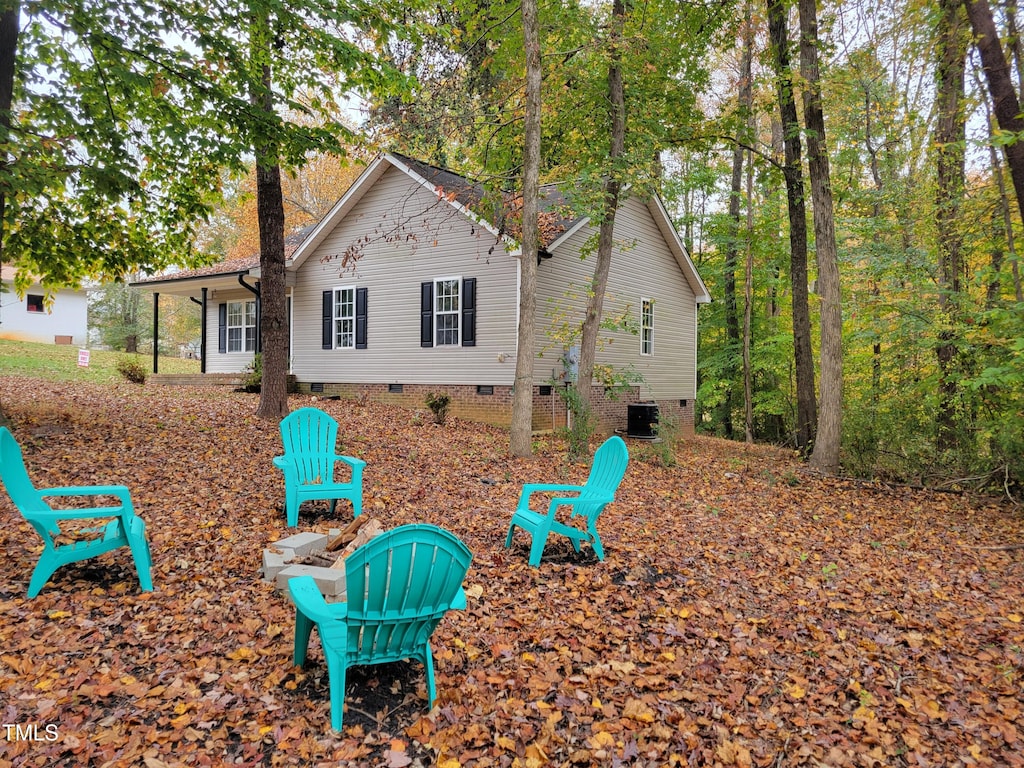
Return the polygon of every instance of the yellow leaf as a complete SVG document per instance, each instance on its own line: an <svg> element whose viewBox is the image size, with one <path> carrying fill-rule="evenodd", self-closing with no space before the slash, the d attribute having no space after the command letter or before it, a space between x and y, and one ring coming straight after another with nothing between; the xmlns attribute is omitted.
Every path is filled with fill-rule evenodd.
<svg viewBox="0 0 1024 768"><path fill-rule="evenodd" d="M247 646L242 646L227 654L227 658L238 661L251 661L257 659L257 653L251 648Z"/></svg>
<svg viewBox="0 0 1024 768"><path fill-rule="evenodd" d="M1017 623L1022 623L1022 616L1018 614L1010 614L1006 617L1010 622Z"/></svg>
<svg viewBox="0 0 1024 768"><path fill-rule="evenodd" d="M536 659L532 653L528 652L524 652L522 656L523 661L528 662L534 662Z"/></svg>
<svg viewBox="0 0 1024 768"><path fill-rule="evenodd" d="M464 591L468 597L479 598L483 595L483 589L482 585L478 584L474 584Z"/></svg>
<svg viewBox="0 0 1024 768"><path fill-rule="evenodd" d="M498 736L496 739L497 746L509 751L515 751L515 741L507 736Z"/></svg>
<svg viewBox="0 0 1024 768"><path fill-rule="evenodd" d="M67 618L73 615L71 612L60 610L53 611L49 611L47 614L48 618L53 619L58 619Z"/></svg>
<svg viewBox="0 0 1024 768"><path fill-rule="evenodd" d="M596 749L614 747L615 743L615 738L609 733L605 731L601 731L594 734L589 740L591 746Z"/></svg>
<svg viewBox="0 0 1024 768"><path fill-rule="evenodd" d="M797 699L802 699L806 694L806 690L798 684L795 683L787 687L787 692L792 698Z"/></svg>
<svg viewBox="0 0 1024 768"><path fill-rule="evenodd" d="M623 709L622 716L628 718L644 723L653 723L656 719L656 712L638 699L629 699L626 703Z"/></svg>

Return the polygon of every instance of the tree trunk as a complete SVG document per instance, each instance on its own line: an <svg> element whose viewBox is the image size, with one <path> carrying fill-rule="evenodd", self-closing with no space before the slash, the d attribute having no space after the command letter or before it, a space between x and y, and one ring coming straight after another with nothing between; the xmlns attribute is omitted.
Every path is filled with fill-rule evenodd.
<svg viewBox="0 0 1024 768"><path fill-rule="evenodd" d="M526 96L524 133L522 231L520 270L519 322L514 392L513 392L510 448L513 456L526 457L532 454L533 373L535 337L536 279L538 264L539 232L538 208L541 131L541 67L537 0L522 0L521 9L523 22L526 66Z"/></svg>
<svg viewBox="0 0 1024 768"><path fill-rule="evenodd" d="M741 344L743 396L744 408L744 438L747 443L754 443L753 403L753 375L751 361L753 294L753 244L754 238L753 223L753 155L748 149L746 175L746 220L744 280L744 305ZM746 0L744 7L744 22L742 30L742 43L743 47L738 98L739 116L742 120L743 142L749 146L753 142L754 128L752 74L753 44L754 33L752 0ZM737 158L734 153L733 181L735 197L739 196L739 181L736 177ZM737 233L739 229L739 208L737 204L735 221Z"/></svg>
<svg viewBox="0 0 1024 768"><path fill-rule="evenodd" d="M1006 58L995 25L991 9L987 0L963 0L965 5L985 72L996 118L1000 129L1014 136L1020 136L1024 131L1024 121ZM1018 208L1024 219L1024 141L1017 140L1005 145L1005 151L1017 200ZM944 19L952 13L943 1ZM943 81L940 75L940 89Z"/></svg>
<svg viewBox="0 0 1024 768"><path fill-rule="evenodd" d="M938 30L938 54L935 140L937 155L937 179L936 222L938 238L939 312L936 353L940 372L938 409L936 414L938 446L940 450L951 448L957 441L957 405L959 400L958 321L963 266L962 237L959 226L964 189L966 135L963 104L964 100L967 39L960 3L955 0L940 0L941 13Z"/></svg>
<svg viewBox="0 0 1024 768"><path fill-rule="evenodd" d="M808 288L806 210L801 159L800 128L793 89L786 18L786 5L780 0L767 0L770 39L777 84L777 90L783 132L785 156L784 175L786 185L788 217L790 226L790 263L793 307L792 314L794 345L795 382L797 403L796 446L801 452L807 452L812 445L817 427L817 421Z"/></svg>
<svg viewBox="0 0 1024 768"><path fill-rule="evenodd" d="M733 411L733 392L736 385L736 367L735 363L736 351L741 347L738 311L736 274L738 265L740 221L743 175L743 161L744 151L740 142L736 142L733 149L731 184L728 211L728 239L725 252L723 281L727 355L729 362L725 370L727 381L727 389L724 400L720 408L720 419L724 437L731 440L734 436ZM741 82L740 89L741 109L744 84ZM741 81L745 76L741 73Z"/></svg>
<svg viewBox="0 0 1024 768"><path fill-rule="evenodd" d="M9 137L12 124L11 113L16 65L16 56L19 33L20 2L14 2L12 7L0 16L0 170L5 170L7 165ZM7 199L1 186L0 189L0 262L2 262L4 234L4 217Z"/></svg>
<svg viewBox="0 0 1024 768"><path fill-rule="evenodd" d="M821 92L818 53L818 26L815 0L799 0L801 73L804 84L804 113L807 136L808 169L811 186L819 291L821 296L820 401L818 426L810 464L821 472L835 474L839 468L841 435L843 378L842 371L842 323L839 272L834 220L834 212Z"/></svg>
<svg viewBox="0 0 1024 768"><path fill-rule="evenodd" d="M20 2L14 2L12 7L0 15L0 170L5 176L7 160L9 156L8 148L10 128L12 124L11 115L16 64L16 53L19 34ZM3 245L5 236L4 225L7 199L0 187L0 264L3 260ZM0 403L0 426L6 425L7 421Z"/></svg>
<svg viewBox="0 0 1024 768"><path fill-rule="evenodd" d="M577 383L581 401L585 403L590 400L596 353L596 346L612 254L614 226L621 188L619 164L624 154L625 142L625 106L620 44L624 23L625 9L624 0L613 0L613 15L609 37L610 54L608 76L608 90L611 131L607 173L604 185L604 209L599 229L599 236L595 267L583 325Z"/></svg>
<svg viewBox="0 0 1024 768"><path fill-rule="evenodd" d="M278 145L274 139L258 140L255 148L256 164L257 206L260 238L260 327L262 374L260 398L256 414L259 418L274 422L280 421L288 412L287 394L288 328L285 276L284 228L285 224ZM253 104L268 115L268 124L273 125L272 73L270 64L271 32L268 17L262 16L254 20L252 36L255 80L252 97Z"/></svg>

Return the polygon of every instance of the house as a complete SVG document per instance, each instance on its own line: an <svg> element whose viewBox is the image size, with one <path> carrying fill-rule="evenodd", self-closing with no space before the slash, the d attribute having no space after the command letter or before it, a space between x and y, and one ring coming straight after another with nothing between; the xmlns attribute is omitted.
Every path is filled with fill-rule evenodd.
<svg viewBox="0 0 1024 768"><path fill-rule="evenodd" d="M497 424L509 424L517 345L520 250L503 228L500 215L486 216L481 212L503 210L487 201L480 188L461 176L396 154L377 157L320 222L288 241L286 272L290 323L290 369L299 391L371 398L422 408L426 394L443 390L452 397L451 414ZM660 201L631 198L623 204L616 218L616 244L605 303L607 315L625 314L634 331L609 331L597 359L620 370L629 367L643 378L618 400L605 399L600 411L606 429L625 427L628 402L654 402L692 430L696 375L697 308L711 299ZM581 310L594 259L581 257L594 242L595 224L568 212L555 186L545 189L544 245L538 269L536 347L541 353L534 366L534 428L545 429L565 425L566 413L559 391L572 376L571 352L550 333L571 306ZM241 372L257 350L259 335L259 263L257 257L144 280L133 285L157 294L188 295L201 302L204 322L202 369L207 375Z"/></svg>
<svg viewBox="0 0 1024 768"><path fill-rule="evenodd" d="M21 297L14 288L16 269L11 266L2 266L0 270L0 281L2 285L0 292L0 339L27 341L53 344L86 345L88 330L88 303L85 291L67 288L58 290L47 300L47 291L36 280Z"/></svg>

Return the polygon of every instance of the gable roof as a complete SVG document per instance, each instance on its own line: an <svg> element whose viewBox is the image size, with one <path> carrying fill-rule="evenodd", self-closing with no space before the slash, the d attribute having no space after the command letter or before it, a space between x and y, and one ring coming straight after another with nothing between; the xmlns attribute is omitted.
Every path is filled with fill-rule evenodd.
<svg viewBox="0 0 1024 768"><path fill-rule="evenodd" d="M288 271L296 270L319 246L364 196L390 168L397 169L442 201L485 229L505 245L510 256L519 256L520 252L515 212L521 207L521 199L509 194L498 204L490 200L483 185L457 173L393 152L386 152L375 158L324 217L317 223L286 237L285 253ZM562 185L548 184L540 188L541 230L541 256L548 257L572 236L591 221L590 217L577 215L572 209ZM654 195L646 201L647 208L670 249L696 298L697 303L710 303L710 293L700 277L660 198ZM140 280L132 285L149 289L190 280L230 279L259 273L259 253L205 267Z"/></svg>

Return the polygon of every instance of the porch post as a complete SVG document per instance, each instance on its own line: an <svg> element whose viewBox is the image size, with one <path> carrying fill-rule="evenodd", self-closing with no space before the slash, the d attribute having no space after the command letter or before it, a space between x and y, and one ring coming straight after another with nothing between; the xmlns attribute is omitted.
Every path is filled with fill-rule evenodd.
<svg viewBox="0 0 1024 768"><path fill-rule="evenodd" d="M159 328L159 293L154 291L153 324L153 373L158 374Z"/></svg>
<svg viewBox="0 0 1024 768"><path fill-rule="evenodd" d="M201 374L206 374L207 358L207 312L208 290L207 286L201 289L202 296L201 311L201 333L200 352Z"/></svg>

